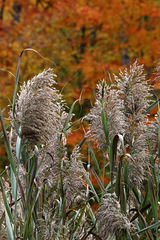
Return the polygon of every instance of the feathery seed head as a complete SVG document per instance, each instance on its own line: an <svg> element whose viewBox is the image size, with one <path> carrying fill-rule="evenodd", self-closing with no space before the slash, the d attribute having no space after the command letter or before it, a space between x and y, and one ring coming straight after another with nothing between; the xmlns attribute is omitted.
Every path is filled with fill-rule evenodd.
<svg viewBox="0 0 160 240"><path fill-rule="evenodd" d="M125 133L124 137L127 143L126 147L128 147L130 152L132 156L127 158L128 163L129 185L131 187L135 186L140 187L142 183L145 179L148 168L150 164L150 159L148 149L148 142L146 136L146 132L148 128L149 121L147 117L141 113L148 107L150 102L149 98L150 94L150 87L146 78L146 74L144 74L144 69L143 65L138 65L137 61L132 65L131 65L129 70L125 69L123 73L121 70L119 76L115 76L116 83L117 93L122 104L121 103L122 108L121 109L124 114L123 116L125 123L126 128L125 129Z"/></svg>
<svg viewBox="0 0 160 240"><path fill-rule="evenodd" d="M115 79L117 83L118 92L120 96L121 100L123 100L125 116L129 117L133 116L137 118L142 112L142 111L148 107L149 101L147 98L149 97L149 92L150 88L146 79L146 74L144 74L144 69L143 65L138 65L136 60L136 62L132 65L130 66L130 70L125 69L124 73L121 70L119 76L115 76Z"/></svg>
<svg viewBox="0 0 160 240"><path fill-rule="evenodd" d="M76 204L82 202L86 199L86 181L85 181L83 173L85 173L86 172L83 166L82 161L82 156L78 151L76 154L72 155L71 159L70 159L68 164L69 166L66 170L65 178L64 179L64 183L66 191L66 199L69 206L72 203Z"/></svg>
<svg viewBox="0 0 160 240"><path fill-rule="evenodd" d="M113 136L119 133L123 134L124 132L123 128L125 123L123 119L123 114L121 111L121 103L117 97L116 91L108 86L106 82L103 81L98 84L97 85L97 97L94 105L90 112L86 118L86 119L90 121L90 132L89 134L91 138L92 138L96 141L99 148L106 148L105 136L104 129L102 121L102 117L101 115L102 109L104 109L105 115L107 122L110 140L111 140ZM102 97L102 88L103 90L103 100Z"/></svg>
<svg viewBox="0 0 160 240"><path fill-rule="evenodd" d="M96 215L96 219L98 228L98 232L99 232L102 239L106 239L110 236L111 237L114 235L118 236L119 235L123 236L126 231L132 231L132 225L126 215L121 212L120 205L116 198L116 195L114 194L106 194L104 197Z"/></svg>
<svg viewBox="0 0 160 240"><path fill-rule="evenodd" d="M18 126L21 130L22 139L32 146L38 143L46 145L50 139L55 137L56 134L59 134L63 127L64 122L66 117L66 114L64 110L64 104L61 98L61 96L58 92L52 85L56 83L53 77L55 76L52 71L52 69L48 69L39 74L32 79L27 82L27 84L24 83L22 87L16 104L15 115L15 119Z"/></svg>
<svg viewBox="0 0 160 240"><path fill-rule="evenodd" d="M138 65L137 61L132 65L130 66L130 70L125 69L124 73L121 70L119 76L115 76L115 79L117 83L117 87L116 85L118 95L120 100L122 104L122 108L121 110L123 111L126 124L127 127L126 131L128 135L130 131L130 135L128 138L132 137L133 136L134 128L136 129L138 125L137 123L143 118L143 124L144 122L144 115L142 118L142 112L149 106L150 100L148 99L150 95L149 90L150 92L150 85L149 87L148 82L146 79L146 74L144 74L144 69L143 65ZM141 123L141 127L145 126ZM138 132L141 129L139 128ZM131 140L132 139L127 139L127 140Z"/></svg>

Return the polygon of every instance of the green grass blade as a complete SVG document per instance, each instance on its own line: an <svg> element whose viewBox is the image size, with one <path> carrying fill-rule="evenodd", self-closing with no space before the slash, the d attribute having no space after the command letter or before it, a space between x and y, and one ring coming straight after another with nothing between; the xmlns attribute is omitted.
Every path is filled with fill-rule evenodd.
<svg viewBox="0 0 160 240"><path fill-rule="evenodd" d="M16 192L16 178L14 173L11 167L10 169L11 182L12 192L12 196L15 200L17 195Z"/></svg>
<svg viewBox="0 0 160 240"><path fill-rule="evenodd" d="M100 202L98 201L100 201L98 196L91 182L84 172L83 173L83 174L87 183L90 188L90 189L95 197L98 203Z"/></svg>
<svg viewBox="0 0 160 240"><path fill-rule="evenodd" d="M91 165L87 165L89 166L87 167L90 172L92 172L92 173L97 181L98 184L101 189L105 194L106 192L106 191L102 183L94 169Z"/></svg>
<svg viewBox="0 0 160 240"><path fill-rule="evenodd" d="M144 227L145 230L146 228L145 233L147 237L147 239L151 240L155 240L154 239L152 232L151 232L149 227L148 229L148 225L146 221L145 217L143 217L143 216L138 209L134 208L133 211L136 211L138 214L141 220ZM133 236L136 234L131 235ZM138 231L139 232L142 230Z"/></svg>
<svg viewBox="0 0 160 240"><path fill-rule="evenodd" d="M151 149L150 143L149 142L148 137L147 135L148 147L151 161L151 168L154 178L155 183L157 186L157 178L155 169L155 165L152 152Z"/></svg>
<svg viewBox="0 0 160 240"><path fill-rule="evenodd" d="M148 190L149 186L146 187L145 195L141 204L141 208L143 208L147 203L148 205L148 199L149 201L148 194Z"/></svg>
<svg viewBox="0 0 160 240"><path fill-rule="evenodd" d="M19 58L16 71L16 76L15 85L13 97L12 110L12 114L14 119L15 109L16 96L19 79L19 76L20 66L22 58L23 53L27 51L32 51L36 53L41 57L46 60L51 61L52 63L54 62L42 56L39 52L34 49L30 48L27 48L23 50L20 55Z"/></svg>
<svg viewBox="0 0 160 240"><path fill-rule="evenodd" d="M20 65L23 53L24 53L24 50L23 50L20 55L19 58L17 66L16 75L15 85L13 97L12 108L12 113L14 119L15 110L15 106L16 96L18 84L19 79L19 75Z"/></svg>
<svg viewBox="0 0 160 240"><path fill-rule="evenodd" d="M138 119L140 120L137 120L133 121L131 125L132 125L132 126L140 121L144 116L145 115L146 115L152 110L159 104L160 99L157 100L142 112L142 116Z"/></svg>
<svg viewBox="0 0 160 240"><path fill-rule="evenodd" d="M21 155L21 139L18 135L17 137L16 146L16 155L17 159L20 159Z"/></svg>
<svg viewBox="0 0 160 240"><path fill-rule="evenodd" d="M119 200L120 197L121 189L121 173L122 175L121 170L122 167L120 163L119 162L118 166L116 179L115 188L115 192Z"/></svg>
<svg viewBox="0 0 160 240"><path fill-rule="evenodd" d="M30 208L26 210L29 212L27 212L27 216L25 222L24 229L23 240L27 240L28 239L29 227L27 226L30 226L31 216L34 210L34 208L40 193L42 188L42 185L40 189L37 188L36 190L36 194L34 198L28 207Z"/></svg>
<svg viewBox="0 0 160 240"><path fill-rule="evenodd" d="M96 223L96 219L91 207L89 203L88 202L86 207L90 217L91 217L92 223L95 224Z"/></svg>
<svg viewBox="0 0 160 240"><path fill-rule="evenodd" d="M20 135L17 125L15 121L15 119L13 119L13 125L16 132L19 137L20 137Z"/></svg>
<svg viewBox="0 0 160 240"><path fill-rule="evenodd" d="M127 202L126 193L125 189L124 189L122 184L121 184L120 199L121 210L126 214L127 206Z"/></svg>
<svg viewBox="0 0 160 240"><path fill-rule="evenodd" d="M35 146L35 158L34 162L33 169L32 173L30 187L33 183L36 175L37 167L38 157L39 153L38 148L39 147Z"/></svg>
<svg viewBox="0 0 160 240"><path fill-rule="evenodd" d="M105 114L104 107L101 112L101 117L104 131L105 135L106 142L108 147L110 146L109 135L108 127L107 122L106 115Z"/></svg>
<svg viewBox="0 0 160 240"><path fill-rule="evenodd" d="M112 186L111 182L109 182L105 189L107 192ZM116 180L115 178L113 181L113 184L115 184Z"/></svg>
<svg viewBox="0 0 160 240"><path fill-rule="evenodd" d="M10 219L8 215L8 213L5 208L5 217L6 221L7 231L9 239L10 240L14 240L14 238L11 224Z"/></svg>
<svg viewBox="0 0 160 240"><path fill-rule="evenodd" d="M144 228L137 232L131 235L133 236L141 233L152 229L158 228L160 225L160 221L158 222L157 222L145 228Z"/></svg>
<svg viewBox="0 0 160 240"><path fill-rule="evenodd" d="M78 228L81 222L83 216L85 212L86 206L85 206L82 211L76 224L72 232L72 235L74 235Z"/></svg>
<svg viewBox="0 0 160 240"><path fill-rule="evenodd" d="M102 177L102 176L99 165L97 160L93 149L91 144L89 140L87 138L87 141L88 147L92 157L94 163L97 169L99 175Z"/></svg>
<svg viewBox="0 0 160 240"><path fill-rule="evenodd" d="M124 168L124 181L126 193L128 196L129 191L128 186L128 165L127 161L125 161Z"/></svg>
<svg viewBox="0 0 160 240"><path fill-rule="evenodd" d="M10 167L10 165L8 166L6 166L4 171L0 174L0 178L1 177L7 172Z"/></svg>
<svg viewBox="0 0 160 240"><path fill-rule="evenodd" d="M33 185L36 174L37 168L38 154L38 149L36 145L35 147L35 158L33 163L32 161L33 166L32 170L31 174L32 172L30 183L28 189L28 193L26 202L26 206L29 206L30 201L32 193ZM33 162L33 159L32 160Z"/></svg>
<svg viewBox="0 0 160 240"><path fill-rule="evenodd" d="M154 217L155 222L159 221L158 220L158 210L157 201L157 197L155 193L155 191L152 180L150 175L149 175L148 179L149 178L148 182L149 186L148 185L149 189L148 187L149 191L149 195L151 204Z"/></svg>
<svg viewBox="0 0 160 240"><path fill-rule="evenodd" d="M117 150L118 138L119 140L118 135L117 135L115 136L114 136L111 142L110 152L110 156L109 158L110 162L110 166L111 182L111 187L113 193L113 174L115 165L117 158L116 160L117 154Z"/></svg>
<svg viewBox="0 0 160 240"><path fill-rule="evenodd" d="M157 106L160 100L159 98L158 100L157 100L146 109L141 113L144 115L146 115L147 114Z"/></svg>
<svg viewBox="0 0 160 240"><path fill-rule="evenodd" d="M8 139L4 123L2 113L0 108L0 120L1 124L4 137L6 149L8 157L9 162L11 165L13 171L16 176L16 170L13 157L12 153Z"/></svg>
<svg viewBox="0 0 160 240"><path fill-rule="evenodd" d="M11 123L10 123L6 125L5 127L6 131L11 125ZM3 136L3 131L1 131L0 134L0 138L4 137ZM2 110L1 113L3 112Z"/></svg>
<svg viewBox="0 0 160 240"><path fill-rule="evenodd" d="M80 100L75 100L77 101L74 101L70 109L66 120L63 128L63 133L65 133L69 127L68 126L70 120L73 112L74 107L77 102L78 101Z"/></svg>
<svg viewBox="0 0 160 240"><path fill-rule="evenodd" d="M121 179L121 174L122 162L125 150L124 147L124 141L123 136L119 134L120 135L115 135L112 140L110 150L110 167L111 177L112 191L113 193L113 174L116 162L117 162L117 151L118 143L120 142L123 153L123 155L121 157L121 164L120 162L119 167L117 172L116 189L117 195L119 199L120 194L121 184L120 185Z"/></svg>
<svg viewBox="0 0 160 240"><path fill-rule="evenodd" d="M71 124L71 125L64 129L66 131L75 125L83 119L83 117L82 117L78 119ZM69 122L68 121L68 123L69 123Z"/></svg>
<svg viewBox="0 0 160 240"><path fill-rule="evenodd" d="M18 182L20 191L22 198L23 206L23 210L24 210L26 202L25 204L25 195L21 182L19 178Z"/></svg>
<svg viewBox="0 0 160 240"><path fill-rule="evenodd" d="M17 189L18 191L17 184L15 174L11 166L10 168L11 182L12 192L12 196L15 200L16 202L17 194ZM21 139L18 135L17 137L16 146L16 156L18 160L20 159L21 147ZM19 167L18 165L17 167Z"/></svg>
<svg viewBox="0 0 160 240"><path fill-rule="evenodd" d="M5 211L4 211L0 219L0 232L2 229L2 225L5 219Z"/></svg>
<svg viewBox="0 0 160 240"><path fill-rule="evenodd" d="M3 199L6 211L7 211L7 216L8 216L11 223L14 223L11 211L7 198L5 190L3 184L2 179L0 179L0 183L2 190L3 195Z"/></svg>
<svg viewBox="0 0 160 240"><path fill-rule="evenodd" d="M87 138L85 135L79 144L78 143L78 148L81 149L81 148L85 142Z"/></svg>

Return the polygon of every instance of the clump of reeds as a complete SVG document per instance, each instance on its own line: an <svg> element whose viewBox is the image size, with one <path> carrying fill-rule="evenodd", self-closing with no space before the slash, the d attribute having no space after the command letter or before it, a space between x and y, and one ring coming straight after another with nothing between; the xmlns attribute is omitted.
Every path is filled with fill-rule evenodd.
<svg viewBox="0 0 160 240"><path fill-rule="evenodd" d="M0 239L45 239L90 240L97 239L101 240L112 239L158 239L159 235L158 229L160 225L159 218L159 118L159 113L152 124L149 119L149 113L159 102L151 102L150 88L142 65L136 62L118 76L115 76L115 80L109 87L105 79L97 84L97 90L95 94L95 102L88 115L83 118L71 123L73 113L74 103L68 113L66 103L62 100L62 96L55 87L56 81L52 69L45 70L21 86L18 96L14 95L11 114L12 130L8 138L1 113L0 117L10 166L1 174L1 196L4 202L0 210ZM90 121L83 140L69 155L67 148L67 135L78 121ZM86 140L88 147L88 157L81 155L81 149ZM99 188L95 188L92 182L93 177L97 181ZM92 210L93 201L97 207L97 211ZM15 93L19 77L17 73ZM84 166L88 160L88 171ZM106 177L110 183L105 185ZM5 172L5 178L2 177Z"/></svg>

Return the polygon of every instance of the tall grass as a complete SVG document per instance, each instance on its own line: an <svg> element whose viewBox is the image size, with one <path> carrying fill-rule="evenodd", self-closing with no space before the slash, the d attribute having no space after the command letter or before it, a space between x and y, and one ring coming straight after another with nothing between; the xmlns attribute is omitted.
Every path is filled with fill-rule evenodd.
<svg viewBox="0 0 160 240"><path fill-rule="evenodd" d="M114 76L115 80L110 87L104 80L97 84L97 89L95 93L95 105L90 109L90 113L83 118L71 123L76 101L68 112L66 103L62 99L62 95L55 89L56 81L52 69L45 70L41 73L22 85L20 91L17 96L17 90L22 52L17 67L16 81L12 107L10 114L12 126L9 135L5 127L1 111L0 118L9 164L0 176L1 193L2 203L0 209L0 239L63 239L74 240L97 239L101 240L110 239L159 239L159 179L160 137L160 117L159 110L154 122L149 122L149 112L159 103L159 99L155 102L151 101L151 92L142 66L136 62L118 76ZM89 125L85 132L85 136L78 146L73 149L72 154L68 157L67 144L67 135L72 134L72 127L79 121L88 121ZM82 156L81 150L86 141L88 148L88 157ZM92 206L93 200L97 207L97 211L93 211ZM97 182L98 188L94 186L92 182L93 177ZM156 77L160 78L158 65ZM104 185L106 176L110 182ZM102 153L97 155L97 151Z"/></svg>

